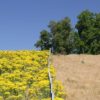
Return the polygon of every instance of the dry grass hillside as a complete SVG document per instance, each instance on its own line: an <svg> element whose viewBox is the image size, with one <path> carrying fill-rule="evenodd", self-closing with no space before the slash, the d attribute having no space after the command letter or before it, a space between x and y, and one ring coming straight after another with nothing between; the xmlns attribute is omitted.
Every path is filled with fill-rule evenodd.
<svg viewBox="0 0 100 100"><path fill-rule="evenodd" d="M67 56L61 55L54 55L53 57L52 55L52 60L57 72L57 76L56 74L58 80L62 81L63 84L66 92L67 92L68 96L66 99L67 100L100 100L100 55L65 55Z"/></svg>

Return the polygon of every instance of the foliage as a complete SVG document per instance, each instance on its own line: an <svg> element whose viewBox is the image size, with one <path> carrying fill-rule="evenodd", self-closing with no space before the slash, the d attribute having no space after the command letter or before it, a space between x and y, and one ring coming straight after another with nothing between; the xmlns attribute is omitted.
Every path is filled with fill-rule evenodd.
<svg viewBox="0 0 100 100"><path fill-rule="evenodd" d="M48 61L47 63L48 55L48 51L29 51L26 50L22 51L0 51L0 100L45 100L50 99L50 85L48 77L48 66L47 68ZM55 72L53 67L51 65L51 71L54 82L56 81L55 78ZM56 97L61 98L58 94L60 90L61 90L63 95L63 90L61 89L59 89L56 94ZM55 83L55 85L58 84L59 86L61 85L57 83Z"/></svg>
<svg viewBox="0 0 100 100"><path fill-rule="evenodd" d="M51 46L51 39L50 41L51 36L48 31L44 30L40 32L40 40L36 42L38 43L35 44L36 47L40 47L41 49L42 50L46 50L44 49L48 50Z"/></svg>
<svg viewBox="0 0 100 100"><path fill-rule="evenodd" d="M43 30L40 34L40 40L38 41L37 42L35 46L38 47L39 47L43 50L45 50L51 48L52 48L52 52L55 53L65 54L76 53L81 54L79 53L96 54L100 54L100 13L94 13L87 10L86 10L82 12L78 15L78 20L75 26L75 28L77 29L73 30L70 22L70 19L67 17L62 20L57 22L55 21L51 21L48 26L50 31Z"/></svg>
<svg viewBox="0 0 100 100"><path fill-rule="evenodd" d="M79 47L78 50L79 48L79 53L84 53L95 54L99 54L100 52L100 14L95 14L87 10L83 11L78 17L78 21L76 25L76 27L78 30L79 37L79 41L78 43Z"/></svg>
<svg viewBox="0 0 100 100"><path fill-rule="evenodd" d="M39 47L44 50L47 49L52 48L52 52L55 53L60 53L65 54L63 53L68 53L70 52L70 48L68 48L68 45L70 44L67 43L70 33L72 29L71 30L70 19L67 17L62 20L57 22L55 21L51 21L48 26L50 30L50 32L49 32L45 30L44 29L41 33L40 31L40 40L36 42L35 46L38 47Z"/></svg>

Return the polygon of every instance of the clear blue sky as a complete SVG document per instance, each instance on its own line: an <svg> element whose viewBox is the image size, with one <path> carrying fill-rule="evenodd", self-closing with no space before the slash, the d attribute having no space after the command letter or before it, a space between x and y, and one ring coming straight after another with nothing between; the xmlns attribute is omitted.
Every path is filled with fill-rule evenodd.
<svg viewBox="0 0 100 100"><path fill-rule="evenodd" d="M82 11L86 9L88 9L91 11L96 12L100 12L100 0L0 0L0 49L3 50L7 50L26 49L34 49L34 44L37 40L39 37L39 32L44 29L47 29L47 26L50 20L59 20L67 16L71 18L73 27L77 20L76 16Z"/></svg>

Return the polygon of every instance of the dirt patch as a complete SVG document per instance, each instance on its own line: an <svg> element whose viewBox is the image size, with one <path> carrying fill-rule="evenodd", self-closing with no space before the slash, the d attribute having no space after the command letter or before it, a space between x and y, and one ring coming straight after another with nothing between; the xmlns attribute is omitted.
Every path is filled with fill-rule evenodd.
<svg viewBox="0 0 100 100"><path fill-rule="evenodd" d="M66 99L67 100L100 100L100 55L65 55L67 56L61 55L53 55L52 58L53 63L57 72L57 76L56 74L58 80L62 81L63 84L66 92L67 92L68 96Z"/></svg>

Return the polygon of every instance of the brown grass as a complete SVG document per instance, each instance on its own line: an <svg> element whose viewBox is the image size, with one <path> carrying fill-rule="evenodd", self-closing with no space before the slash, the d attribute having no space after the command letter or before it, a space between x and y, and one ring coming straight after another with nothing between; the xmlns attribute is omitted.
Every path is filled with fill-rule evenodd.
<svg viewBox="0 0 100 100"><path fill-rule="evenodd" d="M66 99L67 100L100 100L100 55L65 55L67 56L61 55L53 55L52 58L53 63L57 72L57 76L56 74L58 80L62 81L63 84L66 92L67 92L68 96Z"/></svg>

